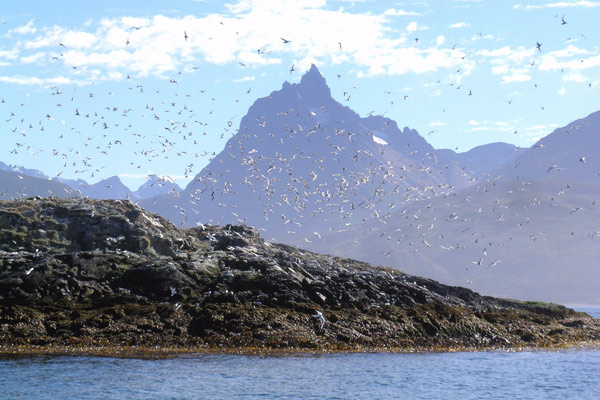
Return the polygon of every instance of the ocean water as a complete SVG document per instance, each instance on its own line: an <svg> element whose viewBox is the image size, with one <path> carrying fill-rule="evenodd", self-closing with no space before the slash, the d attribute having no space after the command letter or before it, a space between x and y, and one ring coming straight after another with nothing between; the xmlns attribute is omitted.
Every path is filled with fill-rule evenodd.
<svg viewBox="0 0 600 400"><path fill-rule="evenodd" d="M455 399L600 399L600 349L583 351L485 352L426 354L348 354L281 356L252 356L192 354L168 358L142 359L78 356L0 356L0 399ZM600 318L600 309L584 310Z"/></svg>

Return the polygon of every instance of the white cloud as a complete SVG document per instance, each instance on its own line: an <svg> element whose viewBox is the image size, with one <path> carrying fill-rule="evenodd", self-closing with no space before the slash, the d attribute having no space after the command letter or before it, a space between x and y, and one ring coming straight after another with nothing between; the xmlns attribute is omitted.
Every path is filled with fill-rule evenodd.
<svg viewBox="0 0 600 400"><path fill-rule="evenodd" d="M8 83L12 83L22 85L42 85L46 82L44 80L36 77L13 76L0 76L0 82Z"/></svg>
<svg viewBox="0 0 600 400"><path fill-rule="evenodd" d="M500 48L491 50L484 49L477 52L478 55L488 59L491 66L492 75L502 75L501 81L505 83L518 82L523 82L531 80L530 71L533 66L530 64L530 60L535 56L535 47L531 48L526 48L522 46L515 48L509 46L505 46ZM526 67L523 67L526 63Z"/></svg>
<svg viewBox="0 0 600 400"><path fill-rule="evenodd" d="M564 87L560 87L562 88L558 90L557 93L558 95L562 95L566 94L566 88Z"/></svg>
<svg viewBox="0 0 600 400"><path fill-rule="evenodd" d="M244 76L244 77L232 80L235 82L243 82L254 81L255 79L255 77L253 76Z"/></svg>
<svg viewBox="0 0 600 400"><path fill-rule="evenodd" d="M21 57L20 61L24 64L33 63L35 63L47 58L47 53L43 52L37 52L27 56Z"/></svg>
<svg viewBox="0 0 600 400"><path fill-rule="evenodd" d="M478 51L478 54L482 56L491 58L493 63L500 64L504 64L507 62L517 63L521 63L525 60L528 60L535 55L535 48L527 48L520 46L514 49L509 46L505 46L494 50L484 50Z"/></svg>
<svg viewBox="0 0 600 400"><path fill-rule="evenodd" d="M600 66L600 54L590 56L586 58L581 56L593 54L584 49L580 49L572 45L571 45L564 49L549 53L543 56L540 62L539 69L543 71L559 70L572 71L579 71Z"/></svg>
<svg viewBox="0 0 600 400"><path fill-rule="evenodd" d="M74 80L70 78L61 76L48 78L42 78L30 76L0 76L0 82L16 84L26 86L45 86L67 84L71 84L84 85L90 83L85 81Z"/></svg>
<svg viewBox="0 0 600 400"><path fill-rule="evenodd" d="M551 124L545 125L541 124L537 124L529 127L525 127L518 129L520 138L523 138L530 142L536 142L547 135L558 127L558 124Z"/></svg>
<svg viewBox="0 0 600 400"><path fill-rule="evenodd" d="M35 38L31 40L26 41L23 47L25 50L38 49L42 48L51 47L58 51L62 48L59 47L63 38L69 31L64 28L54 25L56 26L50 27L44 27L41 31L42 33Z"/></svg>
<svg viewBox="0 0 600 400"><path fill-rule="evenodd" d="M445 126L448 124L443 122L437 121L433 121L428 124L429 127L438 127Z"/></svg>
<svg viewBox="0 0 600 400"><path fill-rule="evenodd" d="M528 81L532 79L531 76L523 72L517 71L513 71L511 75L507 75L502 77L502 81L506 83L519 82L524 82Z"/></svg>
<svg viewBox="0 0 600 400"><path fill-rule="evenodd" d="M0 50L0 62L47 62L43 57L33 55L45 52L49 57L59 57L58 64L78 79L97 80L119 79L124 74L135 76L165 76L175 71L190 71L192 66L205 62L218 65L242 63L251 68L263 65L280 64L286 59L300 60L296 65L299 70L315 62L319 65L351 63L358 69L371 74L391 74L419 73L460 66L465 71L470 70L462 52L438 48L445 43L445 36L438 36L436 40L437 47L413 47L413 40L408 40L405 34L428 29L414 21L408 24L404 33L399 33L390 26L389 16L418 14L410 11L389 9L380 14L348 12L343 9L333 11L325 8L326 0L292 1L243 0L227 5L225 13L197 16L173 17L164 16L104 18L98 21L90 20L81 28L72 29L56 25L38 27L35 37L20 42L16 51L17 58L9 58L10 53ZM284 43L281 38L288 39L290 43Z"/></svg>
<svg viewBox="0 0 600 400"><path fill-rule="evenodd" d="M475 132L488 131L493 129L492 127L486 126L478 126L476 127L471 128L464 130L467 132Z"/></svg>
<svg viewBox="0 0 600 400"><path fill-rule="evenodd" d="M15 60L19 57L19 52L17 48L14 48L10 50L0 50L0 60L4 59L5 60Z"/></svg>
<svg viewBox="0 0 600 400"><path fill-rule="evenodd" d="M507 74L509 71L509 67L506 65L500 65L498 66L494 66L490 69L492 69L492 73L496 75L505 74Z"/></svg>
<svg viewBox="0 0 600 400"><path fill-rule="evenodd" d="M384 11L383 15L386 16L420 16L421 14L416 12L400 10L401 9L393 9L391 8Z"/></svg>
<svg viewBox="0 0 600 400"><path fill-rule="evenodd" d="M33 34L37 31L37 29L34 25L36 21L34 20L30 20L27 25L26 25L12 29L7 32L8 37L12 36L13 33L18 35Z"/></svg>
<svg viewBox="0 0 600 400"><path fill-rule="evenodd" d="M540 124L525 128L525 131L546 131L550 128L545 125Z"/></svg>
<svg viewBox="0 0 600 400"><path fill-rule="evenodd" d="M464 22L460 22L453 24L449 25L449 28L454 29L462 28L471 26L469 25L471 24Z"/></svg>
<svg viewBox="0 0 600 400"><path fill-rule="evenodd" d="M593 8L600 7L600 2L588 1L571 1L567 2L563 1L559 1L561 2L547 3L539 5L522 5L518 4L512 7L518 9L523 9L530 10L546 8L571 8L575 7L588 8Z"/></svg>
<svg viewBox="0 0 600 400"><path fill-rule="evenodd" d="M571 57L577 55L585 55L592 54L591 52L585 49L582 49L577 47L573 45L570 45L565 48L560 50L559 50L547 53L544 57L551 57L555 58L564 57Z"/></svg>
<svg viewBox="0 0 600 400"><path fill-rule="evenodd" d="M579 73L569 73L567 74L563 74L562 78L564 82L572 82L583 83L588 81L588 79Z"/></svg>
<svg viewBox="0 0 600 400"><path fill-rule="evenodd" d="M387 48L383 47L370 52L371 57L363 60L364 64L369 66L369 73L372 75L384 74L395 75L402 75L410 72L417 73L431 72L443 68L449 68L463 64L463 60L455 56L450 50L442 49L421 49L412 47L406 48Z"/></svg>

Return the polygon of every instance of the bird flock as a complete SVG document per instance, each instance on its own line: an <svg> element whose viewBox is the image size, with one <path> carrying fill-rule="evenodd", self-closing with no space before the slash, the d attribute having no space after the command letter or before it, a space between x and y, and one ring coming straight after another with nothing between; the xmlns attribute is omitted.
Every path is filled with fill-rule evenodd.
<svg viewBox="0 0 600 400"><path fill-rule="evenodd" d="M493 235L478 228L478 221L489 221L485 227L512 224L518 231L526 230L529 244L546 240L550 233L528 229L542 215L536 209L570 206L563 216L574 218L596 207L596 193L563 203L556 200L571 193L569 183L552 179L542 191L532 188L536 183L521 175L469 169L455 153L439 153L413 130L400 130L394 121L372 112L363 118L333 99L323 77L313 65L298 84L284 84L282 89L256 101L245 116L239 119L238 98L229 104L219 102L217 90L192 85L183 71L166 78L160 88L148 87L135 77L127 75L122 85L101 93L92 86L65 89L56 84L39 96L47 96L47 109L38 114L28 108L27 99L1 98L0 111L9 130L3 137L6 158L23 153L44 158L56 171L52 177L84 189L86 180L102 177L107 164L119 159L123 167L143 175L156 163L159 170L173 163L184 166L178 175L192 180L186 189L140 203L187 227L209 223L244 223L265 230L272 238L324 250L333 248L332 242L345 242L339 249L355 247L367 237L371 241L365 246L385 259L390 257L401 263L406 254L436 249L442 253L477 247L478 256L463 263L460 269L497 268L504 263L502 253L514 238L506 237L499 243L487 239ZM590 154L577 154L568 167L555 162L543 166L544 179L578 168L597 166L595 150ZM213 111L235 109L225 126L213 126ZM223 151L207 150L206 137L216 135L226 143ZM543 140L528 150L527 157L532 160L545 151ZM562 136L583 134L576 123L561 130ZM51 60L59 62L67 46L60 42ZM342 92L342 102L349 102L358 84ZM584 233L590 240L600 236L600 225ZM390 103L411 101L409 95L401 93L398 98L390 98ZM256 49L258 55L269 56L272 50ZM189 42L188 30L183 30L180 41ZM281 43L291 45L293 38L280 37ZM449 86L463 90L461 82L450 82ZM543 53L543 44L536 40L536 52ZM296 63L289 66L289 76L297 72ZM464 95L477 96L477 91L470 87ZM324 327L324 319L319 311L315 316ZM241 94L250 99L252 87ZM395 92L386 89L382 95L393 96ZM199 66L189 65L191 71L201 70ZM129 37L122 47L132 46ZM510 167L521 172L518 163ZM568 23L562 15L561 26ZM460 242L467 236L471 243ZM342 53L342 41L336 41ZM576 227L568 235L576 236ZM53 144L46 149L42 142Z"/></svg>

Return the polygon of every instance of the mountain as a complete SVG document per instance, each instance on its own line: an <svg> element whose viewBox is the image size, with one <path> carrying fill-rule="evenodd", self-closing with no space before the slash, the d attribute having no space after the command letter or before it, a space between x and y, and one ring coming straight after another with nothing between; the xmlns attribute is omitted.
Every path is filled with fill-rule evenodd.
<svg viewBox="0 0 600 400"><path fill-rule="evenodd" d="M82 179L66 179L59 176L51 179L69 187L75 192L80 192L82 196L98 199L124 199L129 198L133 200L145 199L166 194L176 194L182 190L170 177L161 177L155 174L149 176L147 181L143 184L134 192L124 185L117 176L110 177L94 184L90 184ZM50 180L51 178L41 171L18 166L8 165L0 161L0 171L7 171L16 173L22 177L28 176L38 178L44 180ZM39 190L35 189L35 193L43 193L47 190L46 185ZM28 191L33 193L31 186ZM18 189L11 192L17 193ZM13 198L9 196L3 198Z"/></svg>
<svg viewBox="0 0 600 400"><path fill-rule="evenodd" d="M528 150L515 159L514 165L505 167L499 172L504 176L524 179L553 181L563 183L583 181L598 185L600 178L600 148L598 144L600 140L600 134L598 130L600 126L600 110L584 118L577 120L557 129L537 142Z"/></svg>
<svg viewBox="0 0 600 400"><path fill-rule="evenodd" d="M212 160L177 197L160 196L139 204L182 225L244 223L263 230L266 237L284 240L294 237L308 241L317 233L345 229L377 215L386 216L399 204L441 195L472 184L471 177L452 162L436 155L435 150L414 130L407 128L400 130L394 121L380 116L361 117L353 111L334 100L324 78L314 64L298 84L283 83L282 89L256 101L242 119L237 133L228 140L223 151Z"/></svg>
<svg viewBox="0 0 600 400"><path fill-rule="evenodd" d="M586 304L600 304L600 293L596 285L600 278L600 147L596 145L600 139L600 113L596 112L556 130L519 155L513 163L494 172L471 187L447 196L413 204L395 213L384 222L371 220L359 229L325 236L322 241L308 244L309 248L353 257L376 264L392 265L414 274L419 274L451 284L467 284L476 290L495 296Z"/></svg>
<svg viewBox="0 0 600 400"><path fill-rule="evenodd" d="M106 179L104 179L94 184L89 184L86 186L82 186L80 190L83 195L95 199L124 199L132 197L132 193L129 188L122 183L118 176L113 176Z"/></svg>
<svg viewBox="0 0 600 400"><path fill-rule="evenodd" d="M600 320L556 304L503 300L480 295L468 289L448 286L390 269L378 268L349 259L326 256L263 240L256 231L244 226L206 227L183 230L125 200L53 199L34 198L0 203L0 348L5 352L97 351L102 354L157 351L294 351L421 351L544 348L599 344Z"/></svg>
<svg viewBox="0 0 600 400"><path fill-rule="evenodd" d="M43 172L35 169L31 169L19 166L6 165L5 163L0 162L0 170L8 171L19 174L21 183L23 183L25 177L33 177L45 182L27 180L28 184L27 189L23 186L11 191L17 193L21 188L26 193L35 193L35 195L47 196L50 187L57 189L57 191L63 191L70 187L69 193L80 193L80 195L98 199L124 199L133 196L132 192L123 184L117 176L110 177L94 184L88 184L85 180L81 179L74 180L57 177L51 179ZM58 185L48 185L46 181L56 182ZM36 182L40 183L41 187L35 187ZM11 196L3 198L13 198L18 196Z"/></svg>
<svg viewBox="0 0 600 400"><path fill-rule="evenodd" d="M34 177L14 171L12 170L0 170L0 199L10 199L37 196L48 197L46 196L67 197L77 196L76 192L66 185L47 179Z"/></svg>
<svg viewBox="0 0 600 400"><path fill-rule="evenodd" d="M487 174L513 163L517 157L527 150L507 143L497 142L479 146L463 153L457 153L448 149L440 149L436 150L437 154L442 156L457 163L462 169L478 179L483 179Z"/></svg>
<svg viewBox="0 0 600 400"><path fill-rule="evenodd" d="M38 170L30 169L24 167L18 166L8 165L0 161L0 170L9 171L17 173L23 176L24 175L30 176L42 179L47 179L48 177L42 172Z"/></svg>
<svg viewBox="0 0 600 400"><path fill-rule="evenodd" d="M172 194L181 192L183 190L169 177L161 177L153 174L149 176L147 181L142 185L134 192L133 191L133 196L138 199L145 199L167 194L172 193Z"/></svg>
<svg viewBox="0 0 600 400"><path fill-rule="evenodd" d="M72 188L73 190L80 191L84 190L89 185L86 180L80 179L67 179L60 177L54 177L53 180L64 184Z"/></svg>

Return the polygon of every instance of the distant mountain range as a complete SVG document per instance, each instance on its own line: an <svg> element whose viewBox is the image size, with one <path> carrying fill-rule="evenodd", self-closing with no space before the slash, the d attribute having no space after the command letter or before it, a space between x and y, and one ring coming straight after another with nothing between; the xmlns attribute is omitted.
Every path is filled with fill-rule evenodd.
<svg viewBox="0 0 600 400"><path fill-rule="evenodd" d="M0 169L0 200L5 200L17 198L37 196L48 197L48 196L65 197L75 196L76 194L74 190L68 186L61 183L46 179L31 176L23 173Z"/></svg>
<svg viewBox="0 0 600 400"><path fill-rule="evenodd" d="M9 199L36 195L45 196L52 195L58 197L64 197L83 196L95 199L124 199L128 198L135 201L165 194L181 192L181 188L169 177L160 177L154 174L149 176L147 181L136 190L132 191L122 183L118 176L109 177L94 184L89 184L84 180L80 179L74 180L59 178L50 178L41 171L7 164L0 162L0 172L4 172L0 176L0 199Z"/></svg>
<svg viewBox="0 0 600 400"><path fill-rule="evenodd" d="M314 65L297 84L284 83L281 89L255 101L224 149L183 190L156 176L132 194L116 177L91 185L81 181L61 181L91 198L134 198L143 207L184 226L242 223L258 228L267 240L277 241L317 251L390 266L455 285L467 285L486 294L504 297L572 303L600 304L600 293L595 286L600 277L600 210L600 153L599 138L600 112L561 127L526 150L504 143L491 143L463 153L434 148L413 129L398 127L395 121L379 116L362 117L333 99L325 80Z"/></svg>

